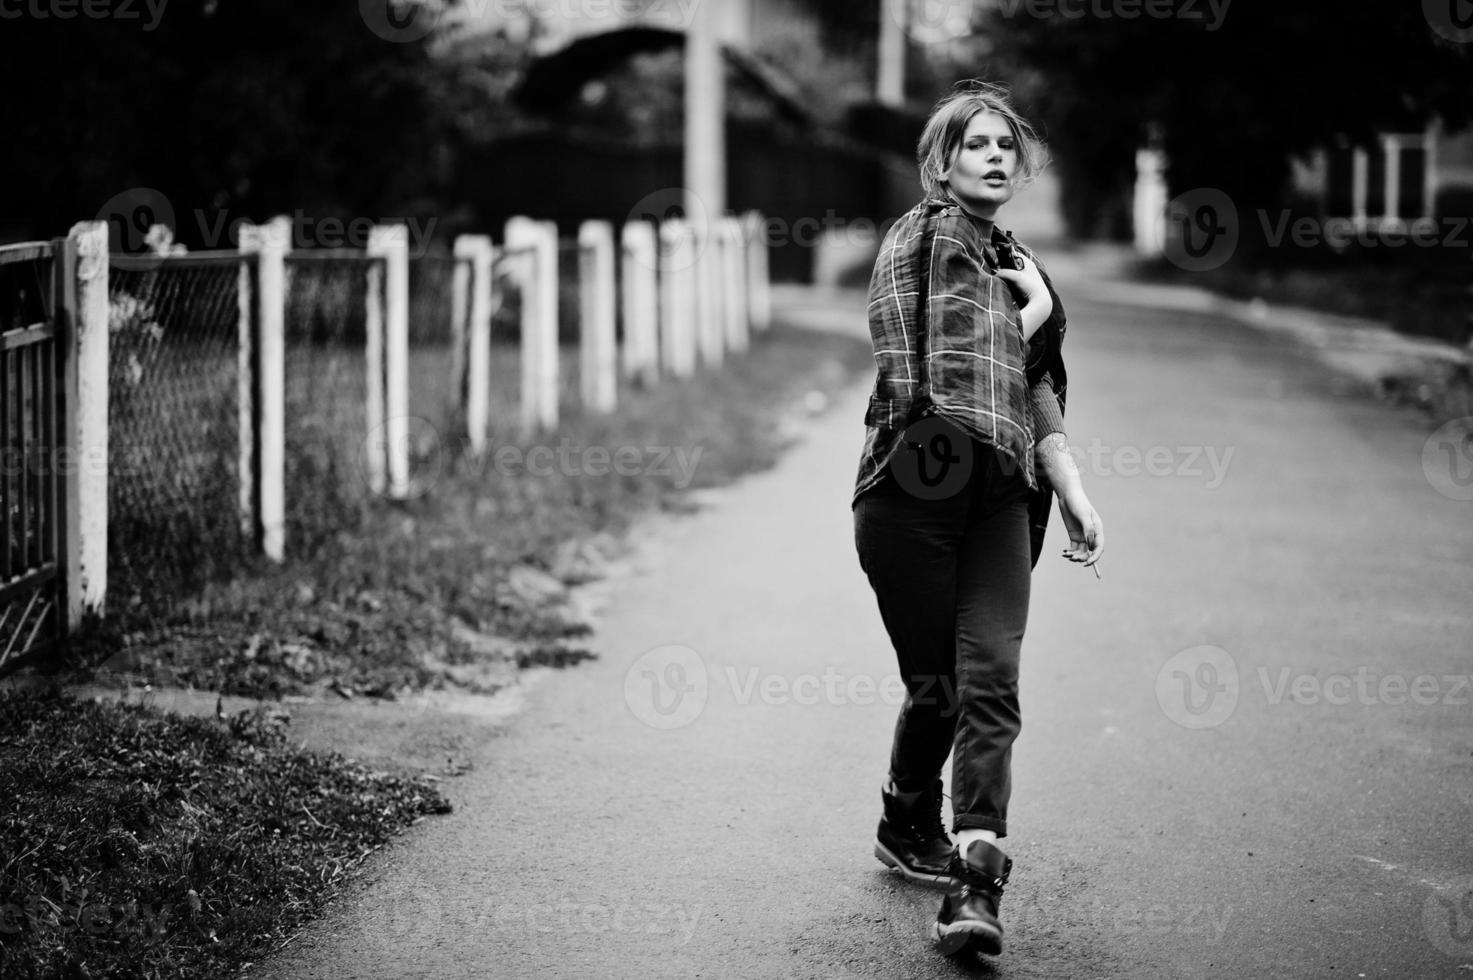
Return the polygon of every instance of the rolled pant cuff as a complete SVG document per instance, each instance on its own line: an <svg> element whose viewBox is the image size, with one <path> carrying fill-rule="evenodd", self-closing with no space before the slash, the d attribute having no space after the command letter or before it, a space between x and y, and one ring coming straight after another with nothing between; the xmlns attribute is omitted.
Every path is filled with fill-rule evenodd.
<svg viewBox="0 0 1473 980"><path fill-rule="evenodd" d="M991 817L971 815L960 815L953 820L952 833L957 833L963 830L985 830L995 832L1000 840L1007 836L1005 820Z"/></svg>

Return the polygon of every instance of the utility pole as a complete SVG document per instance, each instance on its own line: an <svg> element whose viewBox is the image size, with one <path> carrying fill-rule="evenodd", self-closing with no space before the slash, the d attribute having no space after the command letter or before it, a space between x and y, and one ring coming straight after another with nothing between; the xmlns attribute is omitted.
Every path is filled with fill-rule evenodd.
<svg viewBox="0 0 1473 980"><path fill-rule="evenodd" d="M879 0L881 5L878 53L879 59L876 96L880 103L897 107L903 105L905 100L904 81L905 74L907 21L909 16L910 0Z"/></svg>
<svg viewBox="0 0 1473 980"><path fill-rule="evenodd" d="M725 214L726 207L725 80L713 2L698 2L693 6L686 44L685 99L685 209L687 219L695 224L703 242L708 220L713 222Z"/></svg>

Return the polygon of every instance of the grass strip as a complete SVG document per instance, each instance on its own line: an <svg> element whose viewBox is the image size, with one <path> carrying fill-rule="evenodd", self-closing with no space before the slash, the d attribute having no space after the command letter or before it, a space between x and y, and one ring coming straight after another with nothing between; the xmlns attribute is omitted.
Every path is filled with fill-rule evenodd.
<svg viewBox="0 0 1473 980"><path fill-rule="evenodd" d="M450 806L428 779L371 772L341 756L311 754L288 747L281 726L259 711L218 720L169 716L135 705L82 701L57 693L0 693L0 767L8 787L0 800L0 972L9 980L45 977L219 977L279 946L306 919L314 915L365 857L423 815L448 812Z"/></svg>

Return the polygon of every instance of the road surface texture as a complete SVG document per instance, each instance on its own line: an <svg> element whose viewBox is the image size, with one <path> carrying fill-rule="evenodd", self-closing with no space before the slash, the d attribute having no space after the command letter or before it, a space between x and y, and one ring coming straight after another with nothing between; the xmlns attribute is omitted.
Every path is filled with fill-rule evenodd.
<svg viewBox="0 0 1473 980"><path fill-rule="evenodd" d="M856 388L804 426L804 439L777 469L710 496L706 510L649 527L642 571L617 584L597 642L602 658L534 684L522 713L482 747L475 772L447 784L457 811L423 823L372 864L372 883L344 898L305 936L252 975L280 978L630 977L1425 978L1473 976L1473 619L1473 519L1466 444L1349 387L1294 341L1208 313L1152 308L1090 283L1061 259L1053 271L1070 310L1068 430L1108 538L1100 579L1058 557L1064 538L1056 515L1035 581L1022 678L1024 727L1017 749L1009 850L1016 867L1002 906L1007 948L997 960L944 961L926 937L940 899L884 870L870 853L896 703L893 655L854 553L850 509L866 391ZM864 333L863 300L855 294L790 294L788 312L816 327Z"/></svg>

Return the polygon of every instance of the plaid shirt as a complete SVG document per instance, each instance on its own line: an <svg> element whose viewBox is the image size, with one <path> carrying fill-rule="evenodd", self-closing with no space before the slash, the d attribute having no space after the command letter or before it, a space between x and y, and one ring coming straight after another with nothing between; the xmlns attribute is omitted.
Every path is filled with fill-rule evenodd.
<svg viewBox="0 0 1473 980"><path fill-rule="evenodd" d="M887 233L874 268L869 294L869 320L878 374L865 417L867 435L853 500L877 483L903 440L904 427L929 414L939 414L982 443L994 447L1021 467L1031 489L1030 514L1035 540L1035 562L1049 514L1051 490L1036 477L1033 460L1035 442L1052 432L1062 432L1066 377L1060 352L1066 319L1061 303L1039 260L1007 232L995 228L987 241L975 220L956 204L928 199L911 210ZM1053 300L1053 313L1024 347L1020 310L1008 283L996 275L1000 250L1023 253L1038 266Z"/></svg>

